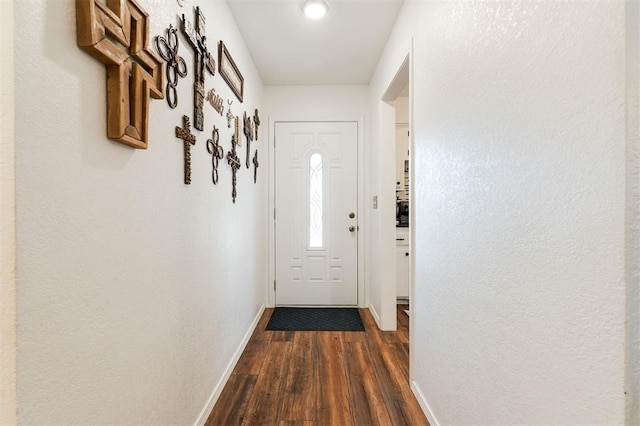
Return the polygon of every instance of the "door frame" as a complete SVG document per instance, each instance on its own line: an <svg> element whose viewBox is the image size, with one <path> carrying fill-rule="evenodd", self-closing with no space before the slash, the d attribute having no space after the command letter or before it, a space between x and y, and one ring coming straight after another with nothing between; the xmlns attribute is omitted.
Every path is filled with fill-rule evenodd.
<svg viewBox="0 0 640 426"><path fill-rule="evenodd" d="M286 114L284 115L268 116L268 152L269 166L268 174L269 178L268 187L268 246L266 250L268 254L268 280L266 285L267 307L275 307L275 290L274 286L276 266L275 248L275 222L274 218L275 200L275 153L274 149L275 135L275 124L279 122L355 122L357 126L357 192L358 196L357 209L359 231L358 236L358 250L357 257L358 261L357 276L358 289L357 306L362 308L367 306L365 287L365 244L370 232L365 211L365 163L364 140L366 133L364 116L346 115L326 115Z"/></svg>

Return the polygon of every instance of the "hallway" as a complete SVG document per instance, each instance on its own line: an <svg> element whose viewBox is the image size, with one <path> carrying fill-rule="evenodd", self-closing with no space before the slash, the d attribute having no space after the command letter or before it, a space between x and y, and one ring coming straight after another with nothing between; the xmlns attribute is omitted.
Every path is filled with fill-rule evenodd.
<svg viewBox="0 0 640 426"><path fill-rule="evenodd" d="M403 311L407 306L397 305L398 330L394 332L380 332L367 308L360 311L367 332L305 332L263 331L274 309L267 309L210 416L206 425L373 425L429 425L409 387L408 380L408 318Z"/></svg>

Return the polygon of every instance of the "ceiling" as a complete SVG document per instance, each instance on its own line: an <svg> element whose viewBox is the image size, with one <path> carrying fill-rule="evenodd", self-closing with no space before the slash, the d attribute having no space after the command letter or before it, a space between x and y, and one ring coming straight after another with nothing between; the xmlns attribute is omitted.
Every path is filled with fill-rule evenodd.
<svg viewBox="0 0 640 426"><path fill-rule="evenodd" d="M378 61L404 0L327 0L330 8L325 18L315 21L307 19L301 11L301 0L226 0L265 85L365 85L369 83Z"/></svg>

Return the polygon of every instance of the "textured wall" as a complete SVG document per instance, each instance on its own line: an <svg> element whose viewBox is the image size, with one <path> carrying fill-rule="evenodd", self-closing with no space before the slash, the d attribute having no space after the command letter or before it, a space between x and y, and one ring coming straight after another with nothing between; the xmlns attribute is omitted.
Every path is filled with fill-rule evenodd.
<svg viewBox="0 0 640 426"><path fill-rule="evenodd" d="M400 19L404 25L395 29L373 82L381 86L393 76L389 69L414 35L414 128L416 165L416 280L412 311L412 379L432 420L447 424L620 424L625 421L624 396L625 334L624 238L625 220L625 77L624 2L615 1L583 2L539 1L406 2Z"/></svg>
<svg viewBox="0 0 640 426"><path fill-rule="evenodd" d="M627 4L626 72L627 152L626 172L627 176L627 225L626 252L627 274L627 341L627 420L630 425L640 425L640 80L640 0L629 0Z"/></svg>
<svg viewBox="0 0 640 426"><path fill-rule="evenodd" d="M183 146L174 133L183 113L192 116L193 54L181 35L180 51L189 66L189 76L179 82L179 106L172 111L164 100L150 102L150 146L145 152L106 140L105 67L76 46L75 0L33 0L16 2L16 100L18 300L18 390L19 422L33 424L139 424L143 423L190 424L198 418L263 302L266 278L265 225L266 160L262 165L257 187L253 182L253 172L242 168L238 180L238 199L234 206L231 201L231 172L225 162L220 163L220 182L216 188L211 183L211 158L205 150L213 123L222 128L219 140L228 151L231 137L225 121L206 103L206 126L192 152L193 184L183 185ZM234 113L261 107L262 85L224 1L200 2L206 19L209 46L217 60L217 41L223 38L245 78L245 103L234 101ZM140 0L140 4L151 13L151 36L161 33L182 11L193 21L193 0L180 9L176 1ZM206 77L206 89L214 87L228 99L233 96L220 76Z"/></svg>
<svg viewBox="0 0 640 426"><path fill-rule="evenodd" d="M15 229L15 154L14 131L14 93L13 82L14 78L13 61L14 50L13 41L13 1L0 1L0 41L0 81L0 150L0 424L12 424L16 422L16 328L15 261L16 252Z"/></svg>

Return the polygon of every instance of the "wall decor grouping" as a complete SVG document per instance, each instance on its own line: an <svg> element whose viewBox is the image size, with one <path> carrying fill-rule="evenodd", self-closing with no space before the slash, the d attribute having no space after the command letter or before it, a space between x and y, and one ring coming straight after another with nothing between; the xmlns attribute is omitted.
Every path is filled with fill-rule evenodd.
<svg viewBox="0 0 640 426"><path fill-rule="evenodd" d="M214 124L212 134L212 138L207 140L207 150L212 156L212 180L214 185L218 183L219 178L218 171L219 160L224 159L224 151L222 147L219 143L219 132L218 128Z"/></svg>
<svg viewBox="0 0 640 426"><path fill-rule="evenodd" d="M146 149L148 145L148 128L149 98L163 99L162 59L148 47L149 31L149 15L135 0L110 0L105 4L100 0L76 0L77 42L79 47L104 64L107 70L107 137L135 148Z"/></svg>
<svg viewBox="0 0 640 426"><path fill-rule="evenodd" d="M191 132L190 127L190 120L188 116L184 115L183 118L183 127L176 126L175 131L177 138L183 139L184 151L184 183L188 185L191 183L191 146L196 144L196 137Z"/></svg>
<svg viewBox="0 0 640 426"><path fill-rule="evenodd" d="M107 137L135 148L147 149L149 136L149 98L161 99L165 97L170 108L175 109L179 103L177 87L179 79L188 76L188 66L179 53L178 29L171 24L165 29L164 34L155 37L156 54L149 46L149 14L134 0L76 0L77 38L78 46L105 65L107 72ZM205 18L200 8L195 6L195 20L193 24L182 14L180 28L194 52L194 104L193 127L200 131L204 130L205 71L215 76L216 66L213 56L207 47L207 38L205 34ZM251 156L251 141L257 141L260 122L258 108L249 116L245 110L243 117L235 116L231 110L232 100L227 99L227 127L232 128L231 149L226 155L232 174L232 200L235 205L237 194L237 175L242 166L237 149L242 143L239 124L242 119L242 131L246 140L246 157L245 164L248 170L253 166L253 180L256 185L259 165L257 148ZM236 97L242 104L244 95L244 79L222 39L218 47L218 67L220 74ZM184 154L184 184L191 185L191 150L198 140L191 130L191 119L186 115L182 115L182 126L175 126L175 137L182 139ZM211 157L212 181L215 186L219 181L219 162L225 158L225 151L220 143L220 129L214 124L211 139L207 139L206 148ZM212 88L206 93L206 99L220 116L224 116L224 98ZM185 0L177 0L178 6L183 7ZM162 70L163 60L166 64L164 74Z"/></svg>
<svg viewBox="0 0 640 426"><path fill-rule="evenodd" d="M171 24L167 30L167 37L157 36L155 40L157 50L160 56L166 63L165 69L167 82L165 91L167 103L172 109L176 108L178 101L177 89L178 77L187 77L187 68L186 63L182 57L178 55L179 42L176 29Z"/></svg>
<svg viewBox="0 0 640 426"><path fill-rule="evenodd" d="M223 114L224 109L223 98L215 93L215 89L211 88L207 94L206 99L214 109L215 110L222 116Z"/></svg>
<svg viewBox="0 0 640 426"><path fill-rule="evenodd" d="M203 110L205 95L204 83L205 79L204 69L206 69L211 75L215 75L215 62L207 48L205 32L205 19L199 7L195 7L195 13L196 17L195 24L195 28L186 18L184 14L182 16L182 30L194 50L194 127L200 131L204 131L204 114Z"/></svg>
<svg viewBox="0 0 640 426"><path fill-rule="evenodd" d="M244 79L223 41L219 41L218 58L218 67L220 75L221 75L240 102L243 102L244 88Z"/></svg>

